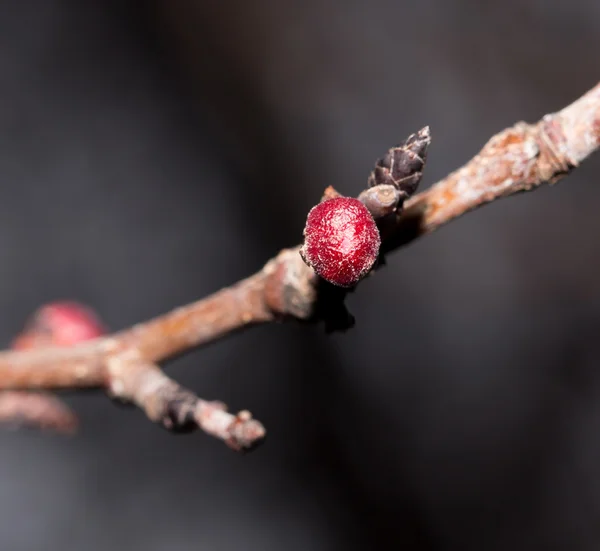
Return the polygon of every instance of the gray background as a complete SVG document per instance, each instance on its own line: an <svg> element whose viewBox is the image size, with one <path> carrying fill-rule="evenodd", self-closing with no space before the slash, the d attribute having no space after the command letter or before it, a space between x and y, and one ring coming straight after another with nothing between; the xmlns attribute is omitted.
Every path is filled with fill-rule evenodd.
<svg viewBox="0 0 600 551"><path fill-rule="evenodd" d="M68 396L83 418L83 432L71 439L26 432L0 432L0 550L310 550L393 549L438 550L592 550L600 545L600 364L596 348L600 320L599 245L600 160L597 156L556 187L495 203L394 254L386 268L348 300L358 324L350 333L325 336L321 327L278 325L259 328L190 355L169 367L169 373L204 397L224 399L235 409L248 408L269 427L268 443L244 458L204 435L173 436L148 423L138 411L116 407L98 392ZM286 0L173 2L39 0L0 3L0 336L7 344L30 312L43 302L65 297L89 302L115 330L212 292L256 270L279 249L300 241L305 215L327 184L351 195L361 190L374 160L390 146L427 123L434 137L424 187L468 160L493 133L521 119L532 121L568 103L599 81L600 5L596 0L484 2L477 0Z"/></svg>

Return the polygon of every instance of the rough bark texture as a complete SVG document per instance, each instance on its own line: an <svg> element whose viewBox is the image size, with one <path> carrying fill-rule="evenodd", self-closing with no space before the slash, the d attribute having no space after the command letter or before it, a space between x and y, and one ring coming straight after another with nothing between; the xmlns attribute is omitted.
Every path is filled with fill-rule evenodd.
<svg viewBox="0 0 600 551"><path fill-rule="evenodd" d="M0 389L8 390L101 387L123 400L135 403L145 411L149 418L172 430L197 426L222 439L234 449L249 449L265 436L264 428L245 411L234 416L226 412L222 406L200 400L164 375L156 364L249 326L281 319L316 320L329 314L322 303L328 293L312 270L304 264L297 248L283 250L257 274L201 300L119 333L67 349L54 348L26 351L8 351L0 354ZM574 103L534 124L518 123L494 136L470 162L424 192L409 199L394 212L385 211L380 218L384 250L388 252L438 228L452 220L486 203L560 180L600 146L600 83ZM399 190L417 188L429 139L428 128L408 138L406 143L411 144L420 136L425 142L411 168L419 177L415 180L401 170L393 178L395 148L377 166L369 181L369 188L379 185L396 185ZM325 191L326 197L336 196L335 189Z"/></svg>

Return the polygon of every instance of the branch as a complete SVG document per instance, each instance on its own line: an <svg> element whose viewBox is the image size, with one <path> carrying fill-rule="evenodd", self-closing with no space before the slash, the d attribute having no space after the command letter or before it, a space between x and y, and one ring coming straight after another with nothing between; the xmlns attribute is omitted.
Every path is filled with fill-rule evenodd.
<svg viewBox="0 0 600 551"><path fill-rule="evenodd" d="M0 422L5 425L16 427L27 427L45 430L50 430L66 434L72 434L77 429L78 419L70 408L57 397L44 393L20 391L5 391L0 394Z"/></svg>
<svg viewBox="0 0 600 551"><path fill-rule="evenodd" d="M27 350L43 348L52 345L69 345L106 333L94 312L76 303L63 303L48 304L29 318L24 328L11 344L12 350ZM0 395L0 423L13 427L23 427L54 431L65 434L74 434L79 424L78 417L66 403L51 394L39 392L11 391L2 391Z"/></svg>
<svg viewBox="0 0 600 551"><path fill-rule="evenodd" d="M400 219L385 240L386 250L392 250L436 229L472 210L492 201L521 192L533 190L546 183L553 184L568 174L600 147L600 83L570 105L556 113L547 115L535 124L518 123L492 137L479 153L468 163L426 191L409 200Z"/></svg>
<svg viewBox="0 0 600 551"><path fill-rule="evenodd" d="M133 403L142 409L151 420L174 432L189 432L199 427L205 432L222 440L231 448L237 451L250 449L264 438L265 430L259 422L253 419L249 412L243 411L234 416L227 412L226 406L220 402L208 402L198 398L194 393L182 387L165 375L157 365L144 362L133 349L130 353L122 354L110 358L107 363L109 378L109 393L116 398Z"/></svg>
<svg viewBox="0 0 600 551"><path fill-rule="evenodd" d="M99 387L140 406L150 418L172 429L191 422L222 438L236 449L254 444L264 436L264 429L245 412L231 417L212 402L205 402L191 395L165 376L155 364L162 362L249 326L289 318L306 321L330 320L331 316L341 308L345 292L323 283L302 260L297 247L282 251L255 275L206 298L124 331L67 349L61 348L0 353L0 389L45 389ZM390 208L382 187L374 191L374 186L394 184L406 197L417 187L429 139L428 128L412 136L399 148L392 149L377 165L369 181L370 188L359 195L378 220L382 237L382 252L387 253L442 226L465 213L497 199L558 181L600 147L600 87L600 83L581 98L559 112L546 116L536 124L518 123L494 136L470 162L427 190L407 200L403 210ZM406 166L400 166L394 156L404 147ZM335 190L328 189L324 197L336 196ZM419 148L406 153L416 142Z"/></svg>

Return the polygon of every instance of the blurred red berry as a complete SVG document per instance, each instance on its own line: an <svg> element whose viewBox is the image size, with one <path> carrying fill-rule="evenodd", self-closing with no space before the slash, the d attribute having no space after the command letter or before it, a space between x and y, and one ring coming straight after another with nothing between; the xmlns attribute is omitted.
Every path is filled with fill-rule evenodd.
<svg viewBox="0 0 600 551"><path fill-rule="evenodd" d="M342 287L350 287L356 284L369 272L378 256L381 241L377 226L369 210L358 199L346 197L337 197L319 203L309 212L304 232L305 240L300 253L305 262L314 269L319 276L333 284Z"/></svg>
<svg viewBox="0 0 600 551"><path fill-rule="evenodd" d="M21 350L46 346L71 346L84 341L93 339L105 334L106 330L94 311L84 305L70 301L62 301L48 304L38 309L26 323L24 329L17 338L13 341L12 348Z"/></svg>

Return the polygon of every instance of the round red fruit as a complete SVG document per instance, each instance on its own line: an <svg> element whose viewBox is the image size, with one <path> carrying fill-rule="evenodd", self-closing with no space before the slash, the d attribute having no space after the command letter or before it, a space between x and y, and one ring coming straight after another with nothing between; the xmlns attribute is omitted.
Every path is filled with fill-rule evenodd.
<svg viewBox="0 0 600 551"><path fill-rule="evenodd" d="M15 349L22 349L40 348L44 346L72 346L81 342L99 337L105 334L106 330L94 311L86 306L72 301L62 301L47 304L39 308L28 320L24 329L11 345Z"/></svg>
<svg viewBox="0 0 600 551"><path fill-rule="evenodd" d="M381 242L377 226L369 210L358 199L346 197L338 197L321 202L312 208L308 215L304 232L305 240L300 253L305 262L314 269L319 276L333 284L342 287L352 287L368 273L377 259Z"/></svg>

